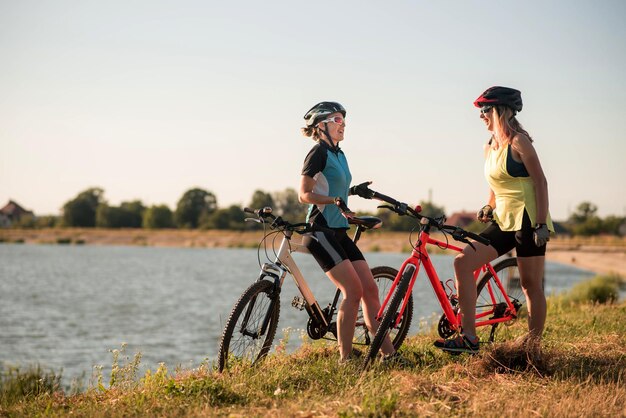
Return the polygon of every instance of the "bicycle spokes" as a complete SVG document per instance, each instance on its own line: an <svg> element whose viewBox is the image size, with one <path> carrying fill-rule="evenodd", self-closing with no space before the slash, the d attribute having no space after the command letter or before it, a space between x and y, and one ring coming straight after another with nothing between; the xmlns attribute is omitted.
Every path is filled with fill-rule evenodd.
<svg viewBox="0 0 626 418"><path fill-rule="evenodd" d="M241 333L245 336L251 337L253 339L257 339L264 335L271 317L273 310L274 299L264 294L259 295L255 295L250 302L247 308L239 328Z"/></svg>

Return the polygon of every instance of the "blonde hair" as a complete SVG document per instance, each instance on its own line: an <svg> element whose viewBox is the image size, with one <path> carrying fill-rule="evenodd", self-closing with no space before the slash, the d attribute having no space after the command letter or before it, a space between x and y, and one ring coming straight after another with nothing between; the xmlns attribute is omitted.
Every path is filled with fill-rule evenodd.
<svg viewBox="0 0 626 418"><path fill-rule="evenodd" d="M313 126L305 127L301 128L301 131L304 136L308 137L312 137L313 140L318 141L321 139L319 129L316 124Z"/></svg>
<svg viewBox="0 0 626 418"><path fill-rule="evenodd" d="M510 143L516 134L522 134L528 137L531 142L533 142L532 138L526 130L522 126L515 116L515 112L507 106L493 106L494 118L494 135L496 135L507 143Z"/></svg>

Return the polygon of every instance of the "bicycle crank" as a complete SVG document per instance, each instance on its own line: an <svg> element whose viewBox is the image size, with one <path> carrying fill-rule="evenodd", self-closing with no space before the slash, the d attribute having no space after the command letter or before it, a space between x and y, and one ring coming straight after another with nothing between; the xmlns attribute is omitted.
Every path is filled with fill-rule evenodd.
<svg viewBox="0 0 626 418"><path fill-rule="evenodd" d="M311 339L316 340L321 339L327 332L328 328L318 321L313 319L314 318L309 318L307 325L307 333Z"/></svg>
<svg viewBox="0 0 626 418"><path fill-rule="evenodd" d="M448 320L444 313L440 319L438 323L438 332L439 336L445 339L455 334L456 332L457 331L452 329Z"/></svg>

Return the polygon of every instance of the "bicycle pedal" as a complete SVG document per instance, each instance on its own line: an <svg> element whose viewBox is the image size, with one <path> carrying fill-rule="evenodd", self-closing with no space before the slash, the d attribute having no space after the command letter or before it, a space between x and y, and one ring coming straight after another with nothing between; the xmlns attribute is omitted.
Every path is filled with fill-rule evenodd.
<svg viewBox="0 0 626 418"><path fill-rule="evenodd" d="M305 308L306 304L305 300L301 297L297 296L295 296L291 303L292 307L293 307L301 311Z"/></svg>

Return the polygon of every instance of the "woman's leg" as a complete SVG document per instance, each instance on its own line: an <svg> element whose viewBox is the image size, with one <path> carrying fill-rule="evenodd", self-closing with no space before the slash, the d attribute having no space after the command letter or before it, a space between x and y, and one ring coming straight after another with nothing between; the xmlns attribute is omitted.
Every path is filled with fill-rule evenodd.
<svg viewBox="0 0 626 418"><path fill-rule="evenodd" d="M481 244L477 242L473 242L475 249L468 245L464 249L454 260L454 265L457 287L463 332L470 336L476 336L475 318L476 314L476 303L477 295L476 282L473 274L476 269L488 262L498 257L498 253L494 247Z"/></svg>
<svg viewBox="0 0 626 418"><path fill-rule="evenodd" d="M380 302L378 288L367 262L363 260L357 260L352 263L359 277L363 290L362 303L363 317L370 332L373 336L378 329L379 323L375 318L380 308ZM384 355L394 354L395 350L389 336L384 341L381 350Z"/></svg>
<svg viewBox="0 0 626 418"><path fill-rule="evenodd" d="M532 338L539 339L542 337L547 311L547 307L545 295L543 287L543 281L545 265L545 256L534 256L532 257L518 257L518 266L521 278L521 283L527 302L529 316L528 320L529 334Z"/></svg>
<svg viewBox="0 0 626 418"><path fill-rule="evenodd" d="M337 315L337 327L339 348L341 360L347 359L352 351L352 341L354 336L356 320L360 301L363 295L363 291L360 279L352 264L349 260L344 260L328 271L327 275L342 292L343 299L339 307Z"/></svg>

